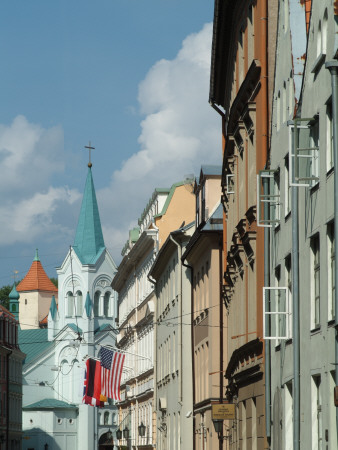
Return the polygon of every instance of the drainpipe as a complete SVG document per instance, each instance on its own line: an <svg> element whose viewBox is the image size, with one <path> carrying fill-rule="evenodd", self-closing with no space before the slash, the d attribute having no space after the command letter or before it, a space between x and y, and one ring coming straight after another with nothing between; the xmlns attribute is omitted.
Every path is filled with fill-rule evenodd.
<svg viewBox="0 0 338 450"><path fill-rule="evenodd" d="M183 370L182 372L183 360L182 329L183 311L183 307L182 302L183 298L182 289L182 273L179 269L179 287L180 291L179 294L179 299L180 309L179 316L181 319L181 323L178 329L179 333L178 340L179 338L179 346L180 352L179 350L180 372L180 376L179 393L178 398L179 396L179 401L182 405L183 393ZM178 260L181 261L182 253L182 248L180 244L173 238L170 233L169 237L172 242L177 246L178 252Z"/></svg>
<svg viewBox="0 0 338 450"><path fill-rule="evenodd" d="M192 414L193 418L193 450L197 449L196 448L195 437L195 433L196 421L194 413L195 397L195 375L194 352L194 336L193 315L194 307L193 284L193 267L187 264L186 265L182 259L182 265L187 268L190 269L191 273L191 344L192 366L192 374L193 396L193 410Z"/></svg>
<svg viewBox="0 0 338 450"><path fill-rule="evenodd" d="M338 193L338 60L326 62L325 66L329 71L330 69L332 89L332 110L333 132L333 142L334 164L334 192ZM338 289L335 289L335 363L335 385L338 386ZM335 255L338 255L338 195L334 195L334 234L335 240L334 239ZM338 278L338 265L335 263L335 286L337 286ZM336 422L337 442L338 440L338 408L336 408Z"/></svg>
<svg viewBox="0 0 338 450"><path fill-rule="evenodd" d="M271 437L271 347L270 340L266 339L264 343L265 355L265 418L266 436L269 441ZM269 255L269 237L270 229L266 227L264 229L264 285L269 287L270 279L270 268L269 264L270 260ZM268 188L268 180L265 178L263 178L263 188L264 196L269 195ZM264 204L264 218L269 218L269 211L268 204L266 201ZM267 295L265 301L265 310L267 311L269 307ZM267 333L270 334L269 324L267 324Z"/></svg>
<svg viewBox="0 0 338 450"><path fill-rule="evenodd" d="M224 377L224 360L223 356L224 348L224 333L223 326L224 328L223 317L223 300L222 296L223 278L223 272L222 268L223 264L223 253L222 238L219 245L219 291L220 289L219 295L219 299L220 303L219 306L219 310L220 336L219 334L220 342L220 358L219 375L220 389L219 393L220 397L220 402L222 405L223 401ZM222 450L223 448L223 439L219 439L219 449ZM222 432L223 435L223 429Z"/></svg>
<svg viewBox="0 0 338 450"><path fill-rule="evenodd" d="M299 312L299 245L298 230L299 226L298 197L298 187L294 186L292 188L292 254L291 258L292 264L292 295L293 309L292 313L293 339L293 383L294 403L293 434L294 450L299 450L300 446L300 359ZM294 133L294 148L300 147L299 145L297 133ZM295 175L293 170L293 183L295 183Z"/></svg>

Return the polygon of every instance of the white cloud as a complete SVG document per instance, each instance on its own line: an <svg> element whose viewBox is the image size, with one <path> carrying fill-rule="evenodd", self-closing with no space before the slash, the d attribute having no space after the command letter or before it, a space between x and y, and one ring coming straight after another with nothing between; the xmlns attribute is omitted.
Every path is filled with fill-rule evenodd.
<svg viewBox="0 0 338 450"><path fill-rule="evenodd" d="M52 177L63 170L64 152L63 131L61 126L46 129L39 125L31 123L23 116L19 114L10 125L0 125L0 156L1 166L0 189L1 193L0 204L0 245L10 245L18 242L23 243L34 242L35 238L41 242L46 239L53 241L57 235L60 239L71 232L68 223L64 221L63 215L67 213L70 206L80 199L80 194L75 190L70 190L66 187L52 187Z"/></svg>
<svg viewBox="0 0 338 450"><path fill-rule="evenodd" d="M220 129L220 120L208 103L212 25L207 23L200 32L189 36L183 41L182 47L173 61L161 60L154 65L139 86L139 95L140 111L146 116L141 124L142 131L139 138L140 150L125 162L120 170L115 172L113 180L114 184L123 183L146 183L148 189L155 187L160 182L168 186L186 173L197 172L201 163L216 163L220 161L221 150Z"/></svg>
<svg viewBox="0 0 338 450"><path fill-rule="evenodd" d="M57 211L64 213L67 206L75 203L81 196L77 191L62 187L56 188L50 187L46 193L35 193L31 198L22 200L13 204L11 208L7 206L0 206L0 229L3 231L0 234L0 245L6 245L13 244L17 242L33 242L38 238L41 242L46 235L52 242L53 236L64 237L70 233L70 229L65 226L61 226L57 219Z"/></svg>
<svg viewBox="0 0 338 450"><path fill-rule="evenodd" d="M10 193L11 202L23 196L27 197L31 195L39 189L45 189L49 184L51 175L63 171L64 152L63 131L60 126L45 129L37 124L29 123L24 116L20 115L13 120L12 125L0 125L0 158L1 166L0 189L2 193ZM4 194L1 201L4 201Z"/></svg>
<svg viewBox="0 0 338 450"><path fill-rule="evenodd" d="M121 169L114 172L110 186L98 193L103 223L114 223L115 234L120 236L119 230L124 230L124 243L128 236L127 231L132 219L136 222L154 189L158 187L169 187L175 182L182 180L185 174L193 173L198 174L201 164L221 164L221 119L208 103L211 53L212 24L206 24L200 32L190 35L183 41L181 49L173 60L160 60L150 69L146 77L139 85L139 99L140 110L144 117L141 123L141 134L139 138L140 150L123 163Z"/></svg>

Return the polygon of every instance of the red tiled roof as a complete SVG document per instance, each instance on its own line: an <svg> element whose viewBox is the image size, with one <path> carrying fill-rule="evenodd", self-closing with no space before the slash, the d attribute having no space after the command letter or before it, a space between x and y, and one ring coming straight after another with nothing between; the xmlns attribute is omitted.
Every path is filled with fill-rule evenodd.
<svg viewBox="0 0 338 450"><path fill-rule="evenodd" d="M28 272L24 278L19 284L16 288L18 292L35 291L42 291L57 292L58 290L54 284L51 281L45 272L40 261L34 260Z"/></svg>
<svg viewBox="0 0 338 450"><path fill-rule="evenodd" d="M41 325L46 325L48 322L48 315L46 315L42 320L41 319L39 323L41 327Z"/></svg>

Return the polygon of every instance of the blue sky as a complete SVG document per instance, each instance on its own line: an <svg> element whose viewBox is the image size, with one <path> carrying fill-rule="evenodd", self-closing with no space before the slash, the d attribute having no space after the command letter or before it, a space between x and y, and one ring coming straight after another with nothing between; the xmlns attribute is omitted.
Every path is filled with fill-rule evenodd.
<svg viewBox="0 0 338 450"><path fill-rule="evenodd" d="M0 285L11 283L13 270L18 270L20 278L27 272L38 246L42 263L50 276L55 276L54 267L61 263L74 236L87 169L88 154L83 148L90 140L96 148L92 153L93 172L106 244L117 263L129 229L136 222L155 187L167 187L188 173L197 173L201 163L219 163L221 159L220 119L208 104L208 98L213 2L205 0L81 0L76 1L15 0L0 2L0 51L2 56L0 126L1 195L0 200Z"/></svg>

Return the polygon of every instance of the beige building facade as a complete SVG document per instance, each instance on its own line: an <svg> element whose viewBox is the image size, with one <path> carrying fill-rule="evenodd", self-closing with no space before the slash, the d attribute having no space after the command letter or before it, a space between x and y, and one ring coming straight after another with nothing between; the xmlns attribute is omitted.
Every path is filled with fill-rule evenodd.
<svg viewBox="0 0 338 450"><path fill-rule="evenodd" d="M185 182L176 183L169 189L156 189L138 221L139 228L131 230L129 239L123 251L123 259L111 286L119 293L119 334L117 340L117 346L127 354L121 384L122 401L118 404L119 410L119 422L121 431L127 428L130 432L127 439L124 435L118 445L138 449L138 448L149 449L155 447L157 437L156 416L156 402L154 398L155 360L155 344L154 321L156 303L154 287L148 277L150 269L161 246L165 242L170 230L175 230L184 222L191 222L194 217L194 202L193 187L190 179ZM142 424L146 427L144 436L139 436L138 427Z"/></svg>
<svg viewBox="0 0 338 450"><path fill-rule="evenodd" d="M227 317L222 298L223 258L223 210L219 201L221 192L221 166L202 166L200 176L195 185L196 209L196 230L192 236L183 255L182 260L190 267L192 282L192 332L193 392L193 420L194 448L207 450L225 448L214 429L212 418L212 405L225 402L225 388L224 371L227 358L226 335L224 331L227 327ZM223 423L225 432L227 423Z"/></svg>

